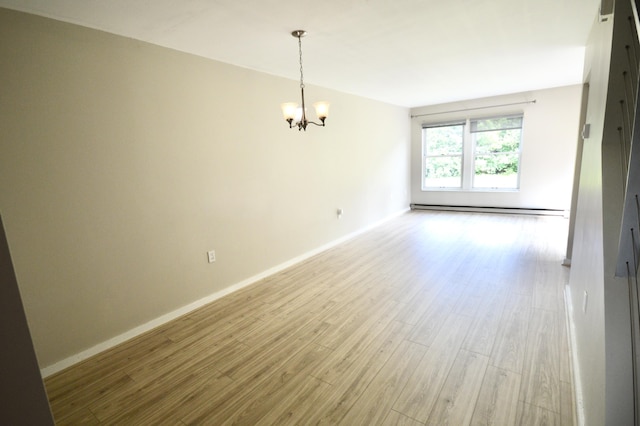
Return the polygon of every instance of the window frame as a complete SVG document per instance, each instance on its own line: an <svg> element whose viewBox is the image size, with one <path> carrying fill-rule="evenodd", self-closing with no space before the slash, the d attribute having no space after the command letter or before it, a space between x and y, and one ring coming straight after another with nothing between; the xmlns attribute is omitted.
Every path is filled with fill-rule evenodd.
<svg viewBox="0 0 640 426"><path fill-rule="evenodd" d="M436 190L457 190L462 189L463 185L464 168L465 164L464 160L465 156L465 134L467 131L467 121L462 121L458 120L453 122L439 123L431 125L423 125L422 130L422 188L432 188ZM443 157L460 158L460 182L459 186L435 186L429 187L425 186L427 166L427 159L445 158ZM429 154L427 146L427 130L446 127L457 127L462 125L461 146L459 154Z"/></svg>
<svg viewBox="0 0 640 426"><path fill-rule="evenodd" d="M421 169L421 187L422 191L429 192L448 191L455 192L519 192L522 170L522 158L524 135L524 123L525 119L523 111L518 113L496 114L488 116L472 117L468 117L463 120L448 121L428 123L423 123L421 127L422 162ZM517 155L517 166L516 187L487 187L475 186L476 170L475 164L478 155L490 155L488 154L477 154L476 139L473 133L480 133L480 131L472 132L472 123L485 120L507 119L511 118L520 118L520 127L512 127L505 129L495 129L498 130L520 129L518 148L517 151L506 151L509 153L513 153ZM461 163L461 183L459 187L426 186L427 159L426 132L430 128L453 126L463 125L463 143Z"/></svg>

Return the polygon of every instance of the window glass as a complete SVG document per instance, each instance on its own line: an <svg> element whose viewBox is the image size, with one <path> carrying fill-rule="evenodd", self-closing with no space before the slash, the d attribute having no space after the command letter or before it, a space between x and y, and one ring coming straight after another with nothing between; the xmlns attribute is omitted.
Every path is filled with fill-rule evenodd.
<svg viewBox="0 0 640 426"><path fill-rule="evenodd" d="M477 119L468 119L463 122L423 125L423 189L452 189L513 190L519 188L519 181L523 117L522 115Z"/></svg>
<svg viewBox="0 0 640 426"><path fill-rule="evenodd" d="M474 171L472 188L518 189L519 183L519 172L522 116L516 117L503 117L470 121L474 151Z"/></svg>
<svg viewBox="0 0 640 426"><path fill-rule="evenodd" d="M424 176L423 187L446 188L460 188L462 183L462 165L464 130L464 124L456 124L423 128L424 165L423 166Z"/></svg>

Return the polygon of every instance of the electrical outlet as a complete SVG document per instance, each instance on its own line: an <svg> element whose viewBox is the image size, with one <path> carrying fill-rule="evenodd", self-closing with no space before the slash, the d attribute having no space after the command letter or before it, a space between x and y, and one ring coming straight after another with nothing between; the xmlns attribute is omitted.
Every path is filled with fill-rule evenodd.
<svg viewBox="0 0 640 426"><path fill-rule="evenodd" d="M343 209L342 208L338 208L337 211L337 216L339 220L341 218L343 213Z"/></svg>
<svg viewBox="0 0 640 426"><path fill-rule="evenodd" d="M215 251L213 250L209 251L207 253L208 262L210 263L214 263L216 259L215 255Z"/></svg>

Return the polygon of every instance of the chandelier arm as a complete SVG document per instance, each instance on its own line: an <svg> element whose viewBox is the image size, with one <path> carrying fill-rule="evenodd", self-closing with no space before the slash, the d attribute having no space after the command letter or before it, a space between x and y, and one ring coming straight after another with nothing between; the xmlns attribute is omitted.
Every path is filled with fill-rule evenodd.
<svg viewBox="0 0 640 426"><path fill-rule="evenodd" d="M323 123L318 123L311 121L307 121L308 124L313 124L320 127L324 127L325 125L324 121L321 122Z"/></svg>

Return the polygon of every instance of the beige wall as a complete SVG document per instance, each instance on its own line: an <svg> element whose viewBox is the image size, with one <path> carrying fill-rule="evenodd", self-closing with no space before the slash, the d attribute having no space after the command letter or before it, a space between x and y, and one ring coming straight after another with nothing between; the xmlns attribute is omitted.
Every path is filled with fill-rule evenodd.
<svg viewBox="0 0 640 426"><path fill-rule="evenodd" d="M317 87L307 86L308 101L331 100L331 114L324 129L312 127L306 133L288 129L280 114L279 103L297 98L299 83L73 25L0 9L0 203L17 275L41 368L47 367L159 317L371 225L408 207L410 131L409 110ZM207 264L206 250L216 249L217 263ZM344 216L338 221L335 209L344 208Z"/></svg>
<svg viewBox="0 0 640 426"><path fill-rule="evenodd" d="M412 115L429 114L412 119L412 176L411 193L412 203L439 205L548 209L555 210L570 210L574 166L579 126L582 85L564 87L500 96L412 109ZM524 117L519 191L503 192L479 191L423 191L421 187L422 167L422 124L440 123L469 118L478 118L523 113ZM500 107L491 106L508 105Z"/></svg>

